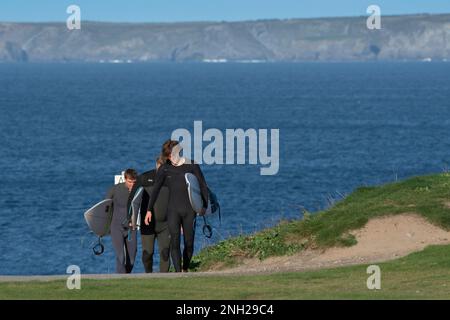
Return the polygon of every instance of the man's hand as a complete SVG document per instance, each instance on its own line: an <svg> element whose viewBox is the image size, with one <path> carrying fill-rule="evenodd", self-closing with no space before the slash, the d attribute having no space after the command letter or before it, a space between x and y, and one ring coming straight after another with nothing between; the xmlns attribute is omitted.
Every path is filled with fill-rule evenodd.
<svg viewBox="0 0 450 320"><path fill-rule="evenodd" d="M149 225L151 221L152 217L152 215L151 211L147 211L144 222L145 222L146 225Z"/></svg>

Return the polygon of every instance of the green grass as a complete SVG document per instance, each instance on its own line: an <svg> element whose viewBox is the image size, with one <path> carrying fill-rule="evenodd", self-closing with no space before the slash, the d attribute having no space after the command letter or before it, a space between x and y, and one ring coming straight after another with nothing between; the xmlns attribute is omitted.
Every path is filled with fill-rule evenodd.
<svg viewBox="0 0 450 320"><path fill-rule="evenodd" d="M65 281L0 283L0 299L187 299L230 299L376 299L450 299L450 246L432 246L423 251L392 262L378 264L381 269L381 290L367 290L366 282L369 275L366 272L367 266L357 266L306 272L248 276L205 276L169 278L127 279L103 280L81 280L81 290L67 290Z"/></svg>
<svg viewBox="0 0 450 320"><path fill-rule="evenodd" d="M276 226L251 235L232 238L219 243L214 246L203 249L193 260L193 270L199 270L218 269L235 265L243 258L256 258L264 259L270 256L278 256L291 254L302 250L306 248L342 246L350 246L356 244L356 239L348 232L363 227L369 219L380 216L414 212L423 216L430 222L447 230L450 230L450 208L445 205L445 201L450 201L450 174L444 173L426 176L414 177L407 180L375 187L361 187L329 209L312 215L307 213L302 220L287 222L283 222Z"/></svg>

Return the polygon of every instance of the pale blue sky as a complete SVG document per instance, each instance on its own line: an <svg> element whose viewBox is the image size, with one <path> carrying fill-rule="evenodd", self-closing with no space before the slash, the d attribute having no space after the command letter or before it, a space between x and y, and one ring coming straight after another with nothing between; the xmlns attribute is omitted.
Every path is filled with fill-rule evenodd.
<svg viewBox="0 0 450 320"><path fill-rule="evenodd" d="M230 21L274 18L278 19L341 16L357 16L366 15L366 10L369 5L376 4L380 6L383 14L387 15L398 14L425 13L450 13L450 0L306 0L125 0L0 0L0 21L65 21L68 15L66 9L68 5L75 4L81 7L82 20L111 21L142 22L202 21L212 21L223 20Z"/></svg>

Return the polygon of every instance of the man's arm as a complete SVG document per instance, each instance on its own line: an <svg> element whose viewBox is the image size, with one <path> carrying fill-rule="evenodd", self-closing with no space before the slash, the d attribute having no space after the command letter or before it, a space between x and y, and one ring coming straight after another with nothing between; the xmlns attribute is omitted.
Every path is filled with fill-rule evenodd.
<svg viewBox="0 0 450 320"><path fill-rule="evenodd" d="M163 167L161 167L156 173L155 182L150 198L148 206L147 211L153 212L153 207L159 194L161 188L164 182L166 175L165 171Z"/></svg>
<svg viewBox="0 0 450 320"><path fill-rule="evenodd" d="M145 224L148 225L150 224L152 217L152 213L154 205L158 196L163 183L164 183L165 178L166 174L163 166L157 171L155 179L155 183L153 187L152 194L150 195L150 199L148 205L147 212L144 221Z"/></svg>

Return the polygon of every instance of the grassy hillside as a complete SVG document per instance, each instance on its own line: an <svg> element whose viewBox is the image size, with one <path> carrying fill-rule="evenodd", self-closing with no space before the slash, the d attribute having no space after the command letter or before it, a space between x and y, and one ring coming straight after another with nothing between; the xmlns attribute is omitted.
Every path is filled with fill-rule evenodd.
<svg viewBox="0 0 450 320"><path fill-rule="evenodd" d="M247 276L201 276L174 278L126 279L106 280L82 280L81 290L67 290L65 281L0 283L0 299L173 299L177 300L190 299L300 299L450 299L450 246L432 246L423 251L392 262L378 264L381 269L381 290L369 290L365 284L369 276L366 272L368 266L356 266L308 272Z"/></svg>
<svg viewBox="0 0 450 320"><path fill-rule="evenodd" d="M252 235L229 239L211 247L205 248L194 259L192 268L199 270L218 269L235 265L243 258L257 257L263 259L271 256L291 254L307 248L323 248L335 246L350 246L356 244L356 239L348 233L350 230L362 228L371 218L387 215L415 212L425 217L430 222L447 230L450 230L450 173L416 177L403 181L375 187L360 187L347 197L329 209L313 215L306 213L303 220L281 223L275 227L267 229Z"/></svg>

